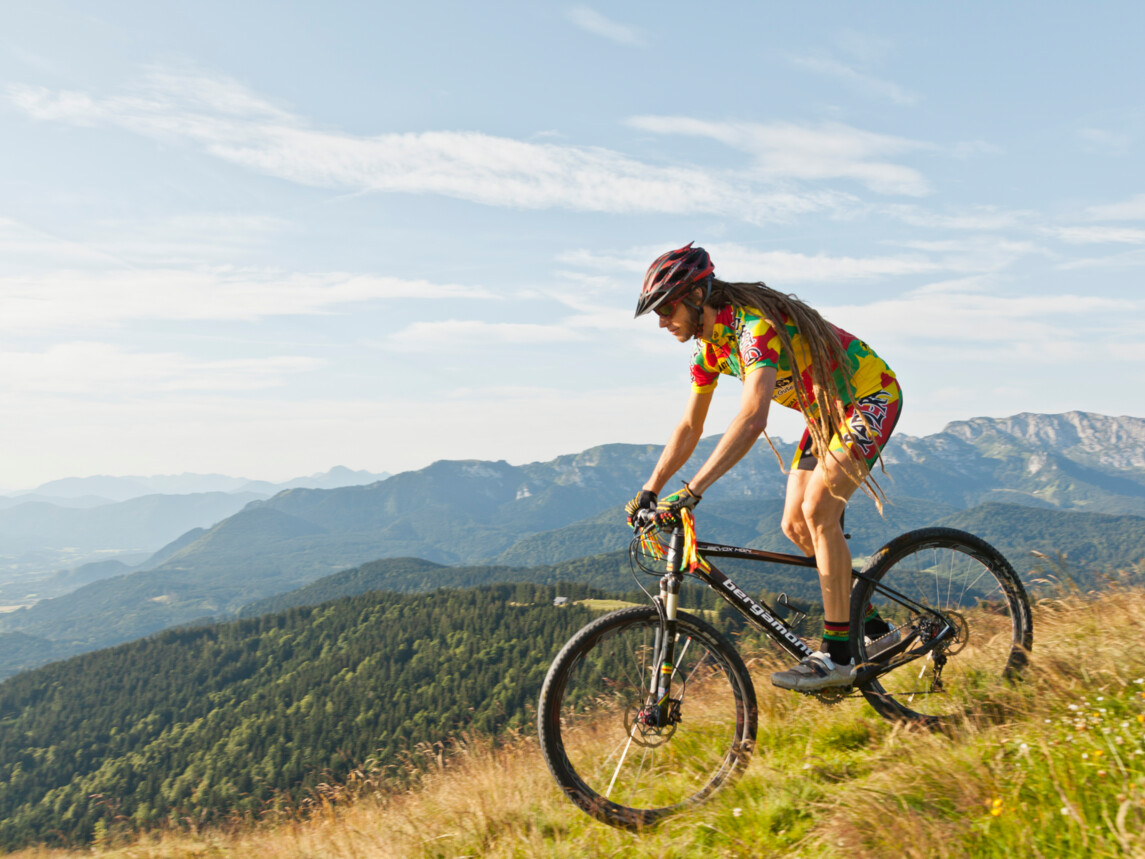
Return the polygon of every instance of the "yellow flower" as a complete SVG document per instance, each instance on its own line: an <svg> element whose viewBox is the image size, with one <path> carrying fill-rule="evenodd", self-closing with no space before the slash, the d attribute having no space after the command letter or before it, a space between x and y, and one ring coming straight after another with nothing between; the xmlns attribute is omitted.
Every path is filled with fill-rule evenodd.
<svg viewBox="0 0 1145 859"><path fill-rule="evenodd" d="M993 807L990 812L992 816L999 816L1004 810L1000 807Z"/></svg>

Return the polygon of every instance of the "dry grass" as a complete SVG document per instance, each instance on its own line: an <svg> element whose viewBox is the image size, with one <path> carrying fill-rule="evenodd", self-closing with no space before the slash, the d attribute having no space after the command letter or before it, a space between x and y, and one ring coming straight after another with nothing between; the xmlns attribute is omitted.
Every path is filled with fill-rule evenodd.
<svg viewBox="0 0 1145 859"><path fill-rule="evenodd" d="M1117 588L1091 599L1076 594L1041 602L1035 609L1035 655L1026 684L1006 690L943 735L886 722L857 700L827 708L815 700L777 691L765 680L773 659L753 659L760 709L759 747L743 779L695 812L677 818L640 837L595 823L559 795L532 737L516 737L498 747L472 739L440 758L427 751L433 764L416 790L392 797L361 783L352 802L353 785L321 796L310 813L204 832L159 832L126 844L97 846L81 853L105 859L186 859L193 857L262 857L344 859L383 857L728 857L849 855L854 857L1071 856L1145 856L1144 690L1145 650L1140 647L1145 591ZM64 859L80 852L30 848L12 855L16 859Z"/></svg>

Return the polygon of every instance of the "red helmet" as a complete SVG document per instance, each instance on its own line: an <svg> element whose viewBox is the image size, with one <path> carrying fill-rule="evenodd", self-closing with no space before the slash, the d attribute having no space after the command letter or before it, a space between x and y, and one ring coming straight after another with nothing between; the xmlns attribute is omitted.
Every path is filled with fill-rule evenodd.
<svg viewBox="0 0 1145 859"><path fill-rule="evenodd" d="M714 267L708 254L703 248L693 248L691 242L685 247L663 254L652 263L645 276L635 315L638 317L685 293L696 284L706 280L706 285L710 290L710 280Z"/></svg>

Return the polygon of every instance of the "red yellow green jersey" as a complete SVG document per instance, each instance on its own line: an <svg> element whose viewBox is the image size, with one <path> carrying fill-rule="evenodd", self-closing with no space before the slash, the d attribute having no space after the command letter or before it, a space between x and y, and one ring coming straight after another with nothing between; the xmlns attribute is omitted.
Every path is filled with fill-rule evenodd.
<svg viewBox="0 0 1145 859"><path fill-rule="evenodd" d="M743 380L749 374L763 367L773 367L778 371L773 400L783 406L799 410L793 377L791 356L786 353L772 322L757 309L729 305L718 312L710 340L697 340L691 367L692 390L699 392L714 391L720 374L733 376ZM849 359L847 368L832 367L844 403L887 387L883 377L894 379L894 374L883 360L865 343L837 326L830 326L837 334ZM788 320L784 319L805 391L812 391L810 355L804 338ZM848 395L844 381L849 379L854 397Z"/></svg>

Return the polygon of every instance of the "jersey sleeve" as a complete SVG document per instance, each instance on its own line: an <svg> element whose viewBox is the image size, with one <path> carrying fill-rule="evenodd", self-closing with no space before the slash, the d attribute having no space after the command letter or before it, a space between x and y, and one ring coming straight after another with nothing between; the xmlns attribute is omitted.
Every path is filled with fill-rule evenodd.
<svg viewBox="0 0 1145 859"><path fill-rule="evenodd" d="M716 388L719 374L717 363L713 356L708 354L712 347L698 341L695 346L690 371L693 392L704 393L712 391Z"/></svg>
<svg viewBox="0 0 1145 859"><path fill-rule="evenodd" d="M741 309L737 320L738 336L738 350L740 354L740 364L743 378L755 370L765 367L780 368L780 356L781 342L773 326L765 317L752 314Z"/></svg>

